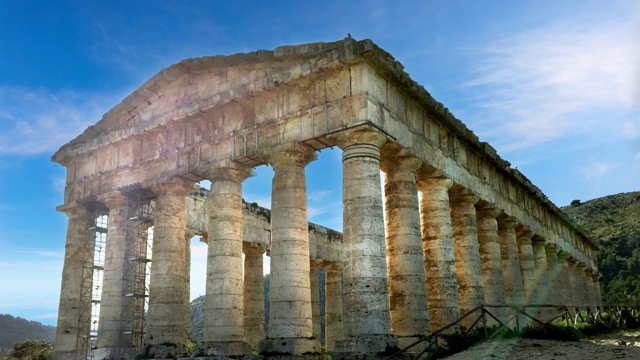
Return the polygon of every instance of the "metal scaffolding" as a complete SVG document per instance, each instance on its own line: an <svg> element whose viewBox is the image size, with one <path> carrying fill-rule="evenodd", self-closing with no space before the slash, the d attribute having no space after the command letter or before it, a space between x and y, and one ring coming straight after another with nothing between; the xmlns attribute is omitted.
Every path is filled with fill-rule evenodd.
<svg viewBox="0 0 640 360"><path fill-rule="evenodd" d="M144 338L149 296L149 281L151 266L151 256L153 225L153 215L155 207L154 194L148 190L138 187L129 187L120 191L127 197L127 208L125 242L125 258L122 284L123 284L122 294L123 298L119 332L118 358L135 358L135 348L144 344Z"/></svg>
<svg viewBox="0 0 640 360"><path fill-rule="evenodd" d="M76 358L79 360L88 358L88 354L91 349L95 348L97 336L103 273L104 269L105 247L107 229L108 211L104 205L96 201L87 201L86 235L83 251L83 263L81 276L78 327L78 334L76 346Z"/></svg>

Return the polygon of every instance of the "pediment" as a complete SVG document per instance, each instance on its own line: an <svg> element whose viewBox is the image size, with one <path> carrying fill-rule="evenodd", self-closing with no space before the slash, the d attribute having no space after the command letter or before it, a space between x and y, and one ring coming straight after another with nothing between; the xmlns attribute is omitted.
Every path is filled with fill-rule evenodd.
<svg viewBox="0 0 640 360"><path fill-rule="evenodd" d="M391 57L369 40L355 41L351 37L340 41L327 43L322 42L288 46L282 46L270 51L263 50L250 53L225 56L214 56L186 59L159 72L104 115L97 123L87 128L82 134L63 146L52 156L52 160L64 165L69 159L105 144L114 142L206 111L214 107L242 98L249 98L261 92L270 91L294 81L319 76L331 69L362 60L370 52L382 57Z"/></svg>

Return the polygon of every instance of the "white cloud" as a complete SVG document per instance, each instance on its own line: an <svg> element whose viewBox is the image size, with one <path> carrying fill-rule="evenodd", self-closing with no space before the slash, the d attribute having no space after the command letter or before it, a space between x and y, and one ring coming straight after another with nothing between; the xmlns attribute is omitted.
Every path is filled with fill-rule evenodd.
<svg viewBox="0 0 640 360"><path fill-rule="evenodd" d="M640 137L640 127L635 123L631 121L627 121L622 124L623 130L622 128L622 133L624 137L632 139Z"/></svg>
<svg viewBox="0 0 640 360"><path fill-rule="evenodd" d="M34 89L6 86L0 86L0 106L3 110L0 114L0 155L7 155L18 154L29 155L55 151L62 145L81 133L86 127L98 121L106 110L115 103L114 98L107 96L84 95L68 90L54 93L44 89Z"/></svg>
<svg viewBox="0 0 640 360"><path fill-rule="evenodd" d="M477 91L482 112L478 116L478 122L485 131L479 135L489 137L492 144L505 151L528 147L548 142L569 134L589 131L600 122L610 119L591 119L584 115L590 112L615 108L632 109L637 101L634 95L637 91L636 82L640 62L637 41L634 36L633 20L629 17L608 23L595 24L586 30L578 17L575 22L558 24L517 34L494 43L480 52L472 79L463 85Z"/></svg>
<svg viewBox="0 0 640 360"><path fill-rule="evenodd" d="M587 180L591 180L598 179L606 175L618 167L618 164L610 162L598 160L592 160L584 166L579 168L579 172L584 175Z"/></svg>
<svg viewBox="0 0 640 360"><path fill-rule="evenodd" d="M42 251L26 250L18 250L13 252L28 254L31 254L44 257L63 258L65 253L61 252Z"/></svg>
<svg viewBox="0 0 640 360"><path fill-rule="evenodd" d="M316 216L327 213L328 211L328 209L324 208L308 207L308 218L310 219Z"/></svg>
<svg viewBox="0 0 640 360"><path fill-rule="evenodd" d="M325 201L331 195L333 191L329 190L319 190L321 191L317 191L309 192L307 195L308 201Z"/></svg>

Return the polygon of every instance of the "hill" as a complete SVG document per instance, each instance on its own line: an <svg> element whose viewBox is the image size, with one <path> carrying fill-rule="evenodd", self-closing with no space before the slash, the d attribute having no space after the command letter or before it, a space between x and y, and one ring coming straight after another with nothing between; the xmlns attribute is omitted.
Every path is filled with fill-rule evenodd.
<svg viewBox="0 0 640 360"><path fill-rule="evenodd" d="M0 354L4 353L10 349L11 345L17 341L26 340L40 340L53 341L55 336L56 327L44 325L39 322L27 320L23 318L17 317L7 314L0 314Z"/></svg>
<svg viewBox="0 0 640 360"><path fill-rule="evenodd" d="M619 304L640 305L640 250L640 192L631 192L612 195L583 202L575 199L571 205L562 208L601 248L598 258L598 267L602 274L603 296L604 302L608 304Z"/></svg>

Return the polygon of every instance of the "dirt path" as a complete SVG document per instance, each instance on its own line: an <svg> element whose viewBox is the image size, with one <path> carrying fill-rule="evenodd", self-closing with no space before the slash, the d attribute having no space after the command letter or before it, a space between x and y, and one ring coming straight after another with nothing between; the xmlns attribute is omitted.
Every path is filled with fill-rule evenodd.
<svg viewBox="0 0 640 360"><path fill-rule="evenodd" d="M550 360L569 359L584 360L640 359L640 331L622 331L579 342L566 342L551 340L521 339L504 339L480 343L465 351L446 358L448 360L467 360L484 359L499 360L503 359L514 360Z"/></svg>

